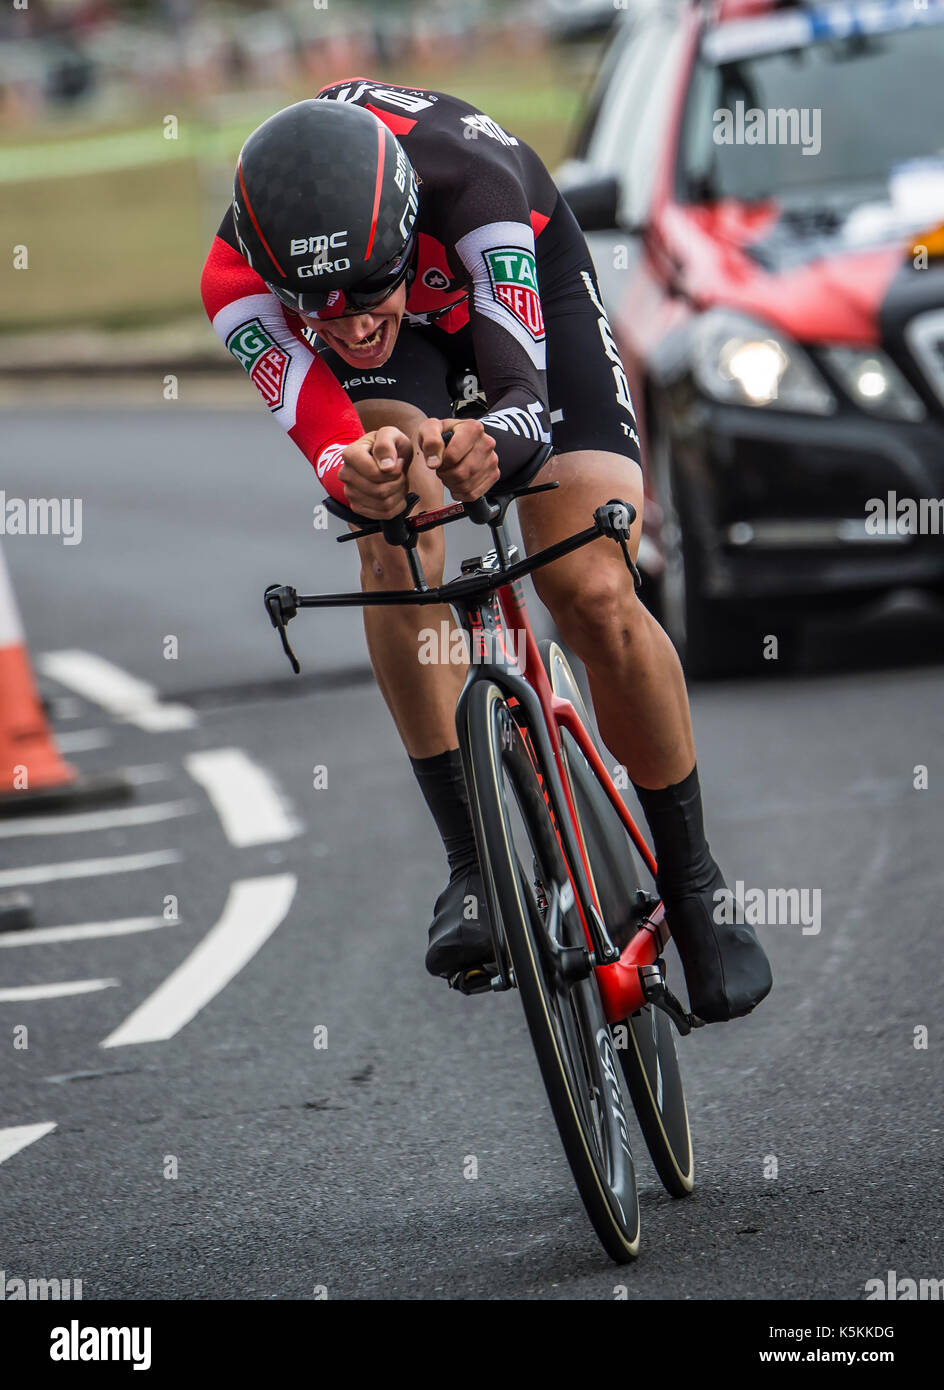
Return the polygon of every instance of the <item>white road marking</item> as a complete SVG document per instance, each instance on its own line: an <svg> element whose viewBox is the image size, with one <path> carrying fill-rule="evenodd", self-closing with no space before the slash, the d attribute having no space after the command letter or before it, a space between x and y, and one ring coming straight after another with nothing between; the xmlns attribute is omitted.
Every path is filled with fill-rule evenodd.
<svg viewBox="0 0 944 1390"><path fill-rule="evenodd" d="M25 884L34 884L72 878L79 878L141 870L165 864L181 861L182 855L176 851L162 850L148 853L34 866L0 872L0 888Z"/></svg>
<svg viewBox="0 0 944 1390"><path fill-rule="evenodd" d="M170 1039L195 1017L200 1010L237 975L284 919L294 898L298 880L294 875L287 874L237 881L232 884L220 919L182 964L114 1031L100 1044L103 1048Z"/></svg>
<svg viewBox="0 0 944 1390"><path fill-rule="evenodd" d="M237 747L188 754L183 761L190 775L203 786L222 823L225 834L232 844L240 847L289 839L301 832L301 824L288 812L270 776Z"/></svg>
<svg viewBox="0 0 944 1390"><path fill-rule="evenodd" d="M0 1002L20 1002L84 994L118 986L120 982L114 977L50 983L41 985L14 987L0 989Z"/></svg>
<svg viewBox="0 0 944 1390"><path fill-rule="evenodd" d="M153 823L192 814L195 809L194 802L178 801L104 811L62 815L33 815L4 821L0 819L0 839L25 835L50 835L65 832L82 832Z"/></svg>
<svg viewBox="0 0 944 1390"><path fill-rule="evenodd" d="M105 729L89 729L70 732L56 732L56 745L61 753L74 753L107 746L112 742L112 737L109 731Z"/></svg>
<svg viewBox="0 0 944 1390"><path fill-rule="evenodd" d="M83 713L83 702L73 697L61 695L56 695L53 699L53 717L56 721L61 720L79 718Z"/></svg>
<svg viewBox="0 0 944 1390"><path fill-rule="evenodd" d="M35 1124L18 1126L0 1129L0 1163L4 1162L21 1150L46 1135L57 1127L56 1122L44 1122Z"/></svg>
<svg viewBox="0 0 944 1390"><path fill-rule="evenodd" d="M43 673L120 718L150 732L192 728L197 722L196 712L185 705L159 702L157 687L134 676L96 654L74 649L41 654L37 663Z"/></svg>
<svg viewBox="0 0 944 1390"><path fill-rule="evenodd" d="M42 928L15 930L0 933L0 949L118 936L179 925L179 919L169 921L159 917L119 919L106 922L76 924Z"/></svg>
<svg viewBox="0 0 944 1390"><path fill-rule="evenodd" d="M171 769L168 765L156 764L127 766L122 769L124 777L134 785L141 785L158 781L169 780L171 776Z"/></svg>

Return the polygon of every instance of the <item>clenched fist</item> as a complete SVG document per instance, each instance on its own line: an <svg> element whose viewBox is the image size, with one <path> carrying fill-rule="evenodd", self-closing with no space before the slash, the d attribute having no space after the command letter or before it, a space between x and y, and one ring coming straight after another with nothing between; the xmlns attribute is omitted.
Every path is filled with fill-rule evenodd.
<svg viewBox="0 0 944 1390"><path fill-rule="evenodd" d="M483 423L476 420L442 419L427 419L419 429L418 444L428 466L436 471L453 498L460 502L471 502L482 496L498 481L500 474L494 439L486 433ZM454 431L448 446L444 445L443 434L450 430Z"/></svg>
<svg viewBox="0 0 944 1390"><path fill-rule="evenodd" d="M380 520L390 519L403 511L407 492L407 471L413 456L413 446L408 436L394 426L384 426L366 434L342 450L344 463L337 476L344 486L350 507L365 516Z"/></svg>

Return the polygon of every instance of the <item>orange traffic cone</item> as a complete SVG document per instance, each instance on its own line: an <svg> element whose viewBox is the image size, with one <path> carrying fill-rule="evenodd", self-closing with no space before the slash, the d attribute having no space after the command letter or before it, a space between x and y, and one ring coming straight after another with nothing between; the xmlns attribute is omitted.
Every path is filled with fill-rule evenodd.
<svg viewBox="0 0 944 1390"><path fill-rule="evenodd" d="M128 795L131 789L123 778L84 778L60 756L39 699L16 603L3 554L0 549L0 814L91 799L99 800Z"/></svg>

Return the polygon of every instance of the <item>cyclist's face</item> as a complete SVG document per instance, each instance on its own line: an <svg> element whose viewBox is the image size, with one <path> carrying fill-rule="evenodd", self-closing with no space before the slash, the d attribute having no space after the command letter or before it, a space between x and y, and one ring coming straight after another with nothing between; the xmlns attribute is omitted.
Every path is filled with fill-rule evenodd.
<svg viewBox="0 0 944 1390"><path fill-rule="evenodd" d="M320 320L311 316L299 315L308 327L312 328L325 343L334 350L351 366L378 367L387 361L393 350L405 310L407 287L405 280L390 296L372 309L328 320Z"/></svg>

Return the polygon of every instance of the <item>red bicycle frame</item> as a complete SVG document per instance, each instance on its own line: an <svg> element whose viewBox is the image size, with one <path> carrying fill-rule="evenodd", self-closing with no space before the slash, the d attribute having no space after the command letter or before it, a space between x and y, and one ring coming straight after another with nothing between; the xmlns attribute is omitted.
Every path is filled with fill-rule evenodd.
<svg viewBox="0 0 944 1390"><path fill-rule="evenodd" d="M498 596L506 629L525 633L525 661L523 675L538 697L551 743L590 891L598 908L599 904L565 764L560 729L564 728L574 738L605 792L647 868L655 877L656 861L616 788L589 734L572 703L554 693L534 636L520 589L520 580L498 589ZM622 951L619 961L596 969L596 976L608 1023L620 1022L646 1005L638 967L654 964L660 956L668 937L661 901ZM592 944L584 921L588 945Z"/></svg>

